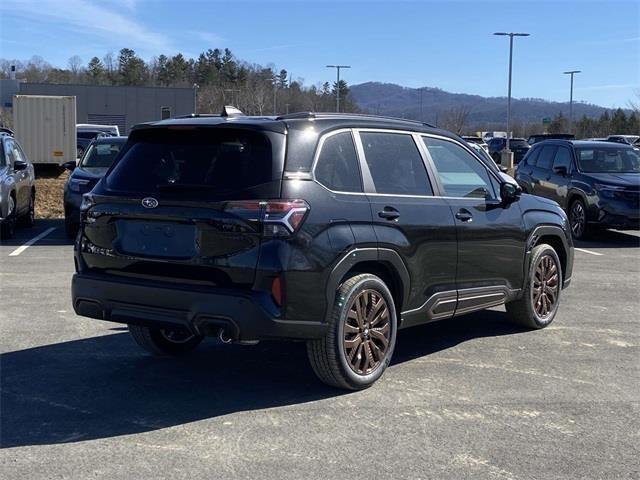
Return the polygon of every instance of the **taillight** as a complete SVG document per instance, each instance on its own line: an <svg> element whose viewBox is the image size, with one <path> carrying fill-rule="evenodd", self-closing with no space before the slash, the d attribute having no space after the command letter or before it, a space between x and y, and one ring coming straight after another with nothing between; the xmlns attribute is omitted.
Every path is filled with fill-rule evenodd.
<svg viewBox="0 0 640 480"><path fill-rule="evenodd" d="M299 230L309 209L308 205L304 200L296 199L291 200L254 200L232 201L227 203L225 207L225 211L235 214L249 221L259 221L262 225L262 233L266 236L272 237L283 236L290 236Z"/></svg>

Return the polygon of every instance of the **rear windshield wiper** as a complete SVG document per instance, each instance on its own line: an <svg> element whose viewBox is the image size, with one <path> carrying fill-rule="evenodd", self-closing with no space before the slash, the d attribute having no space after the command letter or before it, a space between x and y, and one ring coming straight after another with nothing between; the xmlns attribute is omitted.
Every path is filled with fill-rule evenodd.
<svg viewBox="0 0 640 480"><path fill-rule="evenodd" d="M165 184L157 184L156 187L159 190L209 190L215 188L211 186L203 184L195 184L173 183L169 183Z"/></svg>

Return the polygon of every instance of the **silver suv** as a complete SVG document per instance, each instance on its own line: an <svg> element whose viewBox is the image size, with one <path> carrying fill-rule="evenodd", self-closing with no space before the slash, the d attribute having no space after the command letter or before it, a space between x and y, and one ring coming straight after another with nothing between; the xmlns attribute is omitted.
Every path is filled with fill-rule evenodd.
<svg viewBox="0 0 640 480"><path fill-rule="evenodd" d="M35 183L34 167L28 159L18 142L8 133L0 132L0 236L4 239L9 238L13 235L15 226L18 222L29 227L34 224Z"/></svg>

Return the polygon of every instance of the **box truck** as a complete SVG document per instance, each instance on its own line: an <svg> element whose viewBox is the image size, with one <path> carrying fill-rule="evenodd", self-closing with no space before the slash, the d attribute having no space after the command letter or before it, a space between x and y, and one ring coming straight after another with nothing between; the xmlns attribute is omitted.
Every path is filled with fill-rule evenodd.
<svg viewBox="0 0 640 480"><path fill-rule="evenodd" d="M69 96L15 95L13 101L13 123L15 136L23 147L30 160L35 164L54 164L61 165L66 162L76 160L76 96Z"/></svg>

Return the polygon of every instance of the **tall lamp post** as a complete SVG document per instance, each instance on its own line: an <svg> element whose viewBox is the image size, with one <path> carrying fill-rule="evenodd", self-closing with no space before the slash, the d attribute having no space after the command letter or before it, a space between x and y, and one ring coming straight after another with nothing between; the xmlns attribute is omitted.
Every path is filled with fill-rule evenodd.
<svg viewBox="0 0 640 480"><path fill-rule="evenodd" d="M567 71L562 73L566 75L570 75L570 95L569 116L569 133L572 133L573 129L573 90L574 74L581 73L578 69L573 71Z"/></svg>
<svg viewBox="0 0 640 480"><path fill-rule="evenodd" d="M509 63L508 86L508 95L507 118L507 135L505 152L508 156L508 163L507 168L511 169L513 166L513 157L510 148L510 141L511 133L510 128L511 118L511 103L512 69L513 37L525 37L530 35L529 33L497 32L493 35L502 36L509 36L510 47L509 48Z"/></svg>
<svg viewBox="0 0 640 480"><path fill-rule="evenodd" d="M340 113L340 70L344 68L351 68L351 66L347 65L328 65L325 67L330 68L335 68L337 71L336 95L336 112Z"/></svg>

